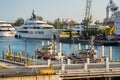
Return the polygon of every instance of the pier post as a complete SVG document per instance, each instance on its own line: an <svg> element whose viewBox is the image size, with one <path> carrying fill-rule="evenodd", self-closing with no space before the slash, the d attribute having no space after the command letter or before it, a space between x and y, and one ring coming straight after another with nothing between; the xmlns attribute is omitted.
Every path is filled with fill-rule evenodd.
<svg viewBox="0 0 120 80"><path fill-rule="evenodd" d="M48 66L51 64L51 60L49 58L48 61Z"/></svg>
<svg viewBox="0 0 120 80"><path fill-rule="evenodd" d="M102 50L101 57L102 57L101 60L103 63L104 59L104 45L102 45L101 50Z"/></svg>
<svg viewBox="0 0 120 80"><path fill-rule="evenodd" d="M84 70L87 70L88 69L87 64L88 63L84 63Z"/></svg>
<svg viewBox="0 0 120 80"><path fill-rule="evenodd" d="M27 61L27 66L30 66L31 64L31 59L29 57Z"/></svg>
<svg viewBox="0 0 120 80"><path fill-rule="evenodd" d="M67 59L67 64L70 64L70 59Z"/></svg>
<svg viewBox="0 0 120 80"><path fill-rule="evenodd" d="M111 63L112 59L112 47L110 46L109 55L109 59L111 60L109 60Z"/></svg>
<svg viewBox="0 0 120 80"><path fill-rule="evenodd" d="M106 61L105 66L106 64L106 69L109 69L109 59L110 58L106 57Z"/></svg>
<svg viewBox="0 0 120 80"><path fill-rule="evenodd" d="M60 53L62 53L62 43L60 43Z"/></svg>
<svg viewBox="0 0 120 80"><path fill-rule="evenodd" d="M3 49L2 53L3 55L3 60L4 58L4 54L5 56L4 51Z"/></svg>
<svg viewBox="0 0 120 80"><path fill-rule="evenodd" d="M81 48L81 44L79 42L78 44L78 52L79 52Z"/></svg>
<svg viewBox="0 0 120 80"><path fill-rule="evenodd" d="M102 45L102 57L104 57L104 45Z"/></svg>
<svg viewBox="0 0 120 80"><path fill-rule="evenodd" d="M87 58L87 64L91 63L90 62L90 58Z"/></svg>
<svg viewBox="0 0 120 80"><path fill-rule="evenodd" d="M61 71L64 71L65 69L65 65L63 63L61 66Z"/></svg>

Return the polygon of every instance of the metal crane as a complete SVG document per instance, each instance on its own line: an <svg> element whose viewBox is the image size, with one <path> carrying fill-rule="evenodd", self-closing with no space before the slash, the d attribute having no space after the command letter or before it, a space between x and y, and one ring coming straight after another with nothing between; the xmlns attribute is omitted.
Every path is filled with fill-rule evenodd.
<svg viewBox="0 0 120 80"><path fill-rule="evenodd" d="M113 15L115 12L119 10L119 7L112 1L114 0L110 0L106 8L106 20L109 21L109 13L110 9Z"/></svg>
<svg viewBox="0 0 120 80"><path fill-rule="evenodd" d="M83 21L81 22L85 25L88 26L88 25L91 21L92 17L90 13L91 11L91 6L92 0L87 0L86 3L86 4L85 17Z"/></svg>

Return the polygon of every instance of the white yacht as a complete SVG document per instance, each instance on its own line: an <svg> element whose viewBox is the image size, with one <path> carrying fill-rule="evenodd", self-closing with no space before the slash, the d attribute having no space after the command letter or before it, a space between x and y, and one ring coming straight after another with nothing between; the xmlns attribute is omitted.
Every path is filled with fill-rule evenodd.
<svg viewBox="0 0 120 80"><path fill-rule="evenodd" d="M48 23L43 21L37 20L37 18L33 10L32 17L31 18L23 22L25 23L21 26L17 28L16 27L17 33L17 37L26 38L34 38L45 39L49 39L53 38L53 35L57 38L63 30L64 29L55 29L52 25L46 24Z"/></svg>
<svg viewBox="0 0 120 80"><path fill-rule="evenodd" d="M15 29L11 24L4 21L0 21L0 37L14 37L16 33L16 30Z"/></svg>

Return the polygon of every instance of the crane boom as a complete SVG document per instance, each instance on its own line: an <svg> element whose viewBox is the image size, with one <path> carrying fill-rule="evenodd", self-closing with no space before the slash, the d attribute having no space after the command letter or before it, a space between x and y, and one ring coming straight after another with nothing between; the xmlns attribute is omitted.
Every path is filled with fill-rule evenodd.
<svg viewBox="0 0 120 80"><path fill-rule="evenodd" d="M92 0L86 0L86 7L84 21L83 19L82 24L87 26L91 21L92 18L90 14L91 10L91 6Z"/></svg>
<svg viewBox="0 0 120 80"><path fill-rule="evenodd" d="M85 17L85 21L86 20L90 17L91 7L92 0L87 0L86 5Z"/></svg>

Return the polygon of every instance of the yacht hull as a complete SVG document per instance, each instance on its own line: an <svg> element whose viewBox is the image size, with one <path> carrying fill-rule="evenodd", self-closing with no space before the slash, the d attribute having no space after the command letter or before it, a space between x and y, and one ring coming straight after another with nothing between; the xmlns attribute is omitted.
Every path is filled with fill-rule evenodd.
<svg viewBox="0 0 120 80"><path fill-rule="evenodd" d="M33 29L32 31L32 29L30 30L20 29L22 30L17 30L17 34L16 35L17 37L26 38L36 38L45 39L49 39L53 38L53 35L55 35L57 39L61 33L63 30L64 29L43 29L37 30Z"/></svg>
<svg viewBox="0 0 120 80"><path fill-rule="evenodd" d="M0 37L14 37L16 33L16 31L0 31Z"/></svg>

